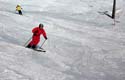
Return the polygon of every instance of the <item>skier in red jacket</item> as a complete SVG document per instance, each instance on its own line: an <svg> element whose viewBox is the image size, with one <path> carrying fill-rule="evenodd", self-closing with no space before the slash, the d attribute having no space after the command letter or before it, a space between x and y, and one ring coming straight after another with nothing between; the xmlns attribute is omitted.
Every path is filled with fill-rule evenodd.
<svg viewBox="0 0 125 80"><path fill-rule="evenodd" d="M32 35L32 40L27 46L28 48L32 48L35 49L40 40L40 35L42 34L45 39L47 40L47 38L45 30L43 29L44 25L43 24L39 24L39 26L32 29L33 37Z"/></svg>

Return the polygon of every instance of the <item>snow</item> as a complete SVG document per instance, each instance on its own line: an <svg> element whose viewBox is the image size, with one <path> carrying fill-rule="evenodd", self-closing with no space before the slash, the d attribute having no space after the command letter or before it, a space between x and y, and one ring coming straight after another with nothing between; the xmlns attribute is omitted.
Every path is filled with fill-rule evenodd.
<svg viewBox="0 0 125 80"><path fill-rule="evenodd" d="M125 27L124 29L125 23L125 7L124 9L125 4L125 0L117 0L116 21L116 25L113 25L113 20L107 16L102 14L102 12L107 11L111 16L112 6L112 0L66 0L68 1L60 0L0 0L0 58L0 80L124 80L125 78ZM23 47L26 42L32 35L31 31L33 27L38 26L39 23L43 23L45 25L45 29L47 33L48 39L42 47L48 52L44 53L37 52ZM23 9L23 16L18 15L15 9L17 3L21 5ZM39 45L45 40L41 35L41 41Z"/></svg>

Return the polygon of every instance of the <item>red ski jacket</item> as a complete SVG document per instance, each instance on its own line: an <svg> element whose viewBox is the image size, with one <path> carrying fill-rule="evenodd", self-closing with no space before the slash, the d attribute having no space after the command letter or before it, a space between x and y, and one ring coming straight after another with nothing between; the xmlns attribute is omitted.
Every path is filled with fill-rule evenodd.
<svg viewBox="0 0 125 80"><path fill-rule="evenodd" d="M34 27L36 28L33 28L32 32L34 35L35 36L39 36L40 37L41 33L44 37L45 38L46 37L46 33L44 29L40 29L39 27Z"/></svg>

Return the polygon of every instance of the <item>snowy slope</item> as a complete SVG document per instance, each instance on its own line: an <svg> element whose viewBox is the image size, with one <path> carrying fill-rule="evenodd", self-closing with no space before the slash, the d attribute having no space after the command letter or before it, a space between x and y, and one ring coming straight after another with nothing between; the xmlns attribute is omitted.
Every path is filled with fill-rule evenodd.
<svg viewBox="0 0 125 80"><path fill-rule="evenodd" d="M125 10L124 8L125 4L125 0L121 0L117 1L117 14L116 21L120 21L120 23L116 23L116 25L112 25L114 21L107 16L99 13L107 10L109 14L111 14L112 0L66 0L68 1L60 0L4 0L0 0L0 57L0 80L124 80L125 78L125 27L124 29L125 23ZM45 53L40 53L23 47L25 43L32 35L31 31L33 27L37 26L39 23L43 23L48 36L48 39L43 47L48 51ZM24 15L22 16L15 14L15 7L18 3L22 5ZM41 41L39 45L45 40L41 35Z"/></svg>

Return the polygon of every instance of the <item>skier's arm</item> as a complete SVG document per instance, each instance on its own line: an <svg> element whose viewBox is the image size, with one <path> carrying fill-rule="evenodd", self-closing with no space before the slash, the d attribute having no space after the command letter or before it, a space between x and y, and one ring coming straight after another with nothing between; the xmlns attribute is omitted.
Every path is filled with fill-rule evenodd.
<svg viewBox="0 0 125 80"><path fill-rule="evenodd" d="M18 11L17 8L16 6L16 11Z"/></svg>
<svg viewBox="0 0 125 80"><path fill-rule="evenodd" d="M44 29L43 30L43 35L46 40L48 39L46 33Z"/></svg>

